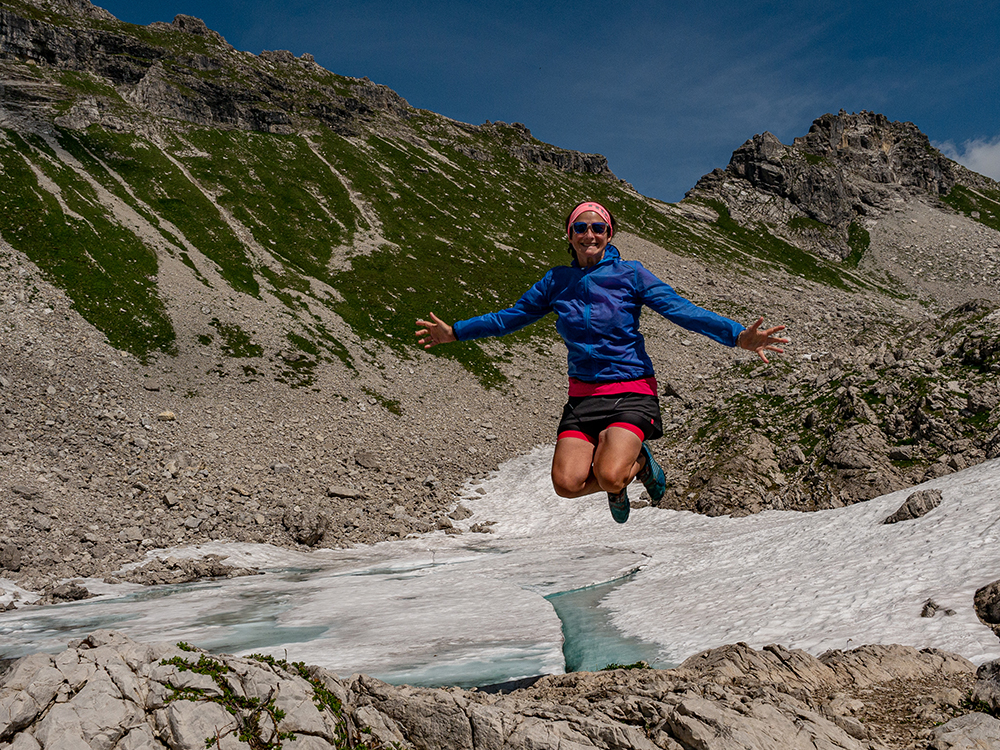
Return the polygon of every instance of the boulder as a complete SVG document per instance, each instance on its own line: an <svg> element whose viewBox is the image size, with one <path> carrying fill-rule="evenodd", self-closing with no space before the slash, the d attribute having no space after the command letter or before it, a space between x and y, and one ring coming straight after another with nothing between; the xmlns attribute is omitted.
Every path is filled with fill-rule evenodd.
<svg viewBox="0 0 1000 750"><path fill-rule="evenodd" d="M927 750L986 750L1000 747L1000 720L983 713L970 713L951 720L933 730Z"/></svg>
<svg viewBox="0 0 1000 750"><path fill-rule="evenodd" d="M369 451L360 451L355 456L355 462L362 467L371 470L380 470L382 466L382 462L380 458L376 453Z"/></svg>
<svg viewBox="0 0 1000 750"><path fill-rule="evenodd" d="M315 546L322 541L330 524L330 519L326 514L317 511L297 510L289 510L283 516L282 521L284 526L296 542L309 546Z"/></svg>
<svg viewBox="0 0 1000 750"><path fill-rule="evenodd" d="M883 524L893 524L898 522L917 519L925 515L939 505L942 499L942 491L935 489L913 492L902 505L891 515L884 520Z"/></svg>
<svg viewBox="0 0 1000 750"><path fill-rule="evenodd" d="M43 597L56 602L67 601L77 601L89 598L93 596L86 587L73 581L59 584L43 591Z"/></svg>
<svg viewBox="0 0 1000 750"><path fill-rule="evenodd" d="M1000 715L1000 660L995 660L984 664L979 667L976 674L976 680L972 694L972 702L979 702L988 706L994 715Z"/></svg>
<svg viewBox="0 0 1000 750"><path fill-rule="evenodd" d="M365 495L363 491L353 488L340 485L331 485L326 489L327 496L332 497L355 500L360 499L364 499Z"/></svg>
<svg viewBox="0 0 1000 750"><path fill-rule="evenodd" d="M1000 579L978 589L974 596L974 607L977 615L982 622L989 626L1000 636Z"/></svg>
<svg viewBox="0 0 1000 750"><path fill-rule="evenodd" d="M21 569L22 553L14 543L4 543L0 548L0 570L6 570L15 572Z"/></svg>

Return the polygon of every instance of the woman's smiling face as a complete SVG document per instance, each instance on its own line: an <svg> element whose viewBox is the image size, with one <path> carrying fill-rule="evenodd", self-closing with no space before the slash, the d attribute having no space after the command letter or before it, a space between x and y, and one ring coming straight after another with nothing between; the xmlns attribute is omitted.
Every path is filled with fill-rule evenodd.
<svg viewBox="0 0 1000 750"><path fill-rule="evenodd" d="M609 231L607 227L602 234L595 234L591 225L595 222L605 225L605 219L595 211L588 211L581 214L576 218L575 222L583 222L587 224L587 230L581 234L571 230L570 243L574 250L579 265L583 268L591 267L600 262L603 257L604 252L609 240Z"/></svg>

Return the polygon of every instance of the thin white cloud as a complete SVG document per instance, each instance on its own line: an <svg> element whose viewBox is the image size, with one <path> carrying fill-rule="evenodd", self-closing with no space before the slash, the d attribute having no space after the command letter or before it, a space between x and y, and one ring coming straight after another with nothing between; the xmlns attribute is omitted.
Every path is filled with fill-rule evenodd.
<svg viewBox="0 0 1000 750"><path fill-rule="evenodd" d="M991 140L977 139L965 141L959 148L951 141L935 145L945 156L980 174L990 177L996 180L1000 180L1000 135Z"/></svg>

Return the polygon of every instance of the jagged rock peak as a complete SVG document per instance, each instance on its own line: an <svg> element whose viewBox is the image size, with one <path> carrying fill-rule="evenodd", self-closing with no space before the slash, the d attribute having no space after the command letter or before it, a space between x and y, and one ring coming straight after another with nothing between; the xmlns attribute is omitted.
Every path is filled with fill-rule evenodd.
<svg viewBox="0 0 1000 750"><path fill-rule="evenodd" d="M606 158L600 154L590 154L572 150L556 149L533 138L529 129L521 123L516 122L508 126L523 139L523 143L515 144L510 147L511 154L522 161L539 165L552 165L563 171L596 174L611 175ZM483 126L484 129L508 127L505 123L500 122L495 124L488 123Z"/></svg>
<svg viewBox="0 0 1000 750"><path fill-rule="evenodd" d="M908 189L940 195L947 193L955 183L954 164L930 145L929 138L910 122L893 122L883 115L866 111L848 114L842 110L839 114L827 114L815 120L806 136L796 138L790 147L769 132L754 136L735 151L726 170L716 170L702 178L689 195L717 192L721 183L735 179L744 180L755 190L788 200L805 215L830 226L839 227L879 205L887 190Z"/></svg>
<svg viewBox="0 0 1000 750"><path fill-rule="evenodd" d="M201 19L195 17L182 14L177 14L174 19L172 25L176 29L197 35L203 36L207 36L210 31L206 23Z"/></svg>
<svg viewBox="0 0 1000 750"><path fill-rule="evenodd" d="M176 14L172 23L157 21L150 24L149 28L158 30L177 31L211 39L219 43L229 50L233 49L219 33L209 28L202 19L184 14Z"/></svg>
<svg viewBox="0 0 1000 750"><path fill-rule="evenodd" d="M935 197L948 194L960 174L956 165L931 146L929 138L910 122L893 122L883 115L866 111L849 114L842 110L837 114L827 114L815 120L807 134L786 145L770 132L756 135L734 152L728 166L704 176L686 196L701 202L721 201L736 221L746 225L761 221L784 235L789 224L802 219L818 222L827 231L815 232L815 239L803 239L821 254L843 258L849 254L848 229L860 217L875 216L919 195Z"/></svg>
<svg viewBox="0 0 1000 750"><path fill-rule="evenodd" d="M807 136L794 139L794 146L808 153L829 158L872 182L911 186L945 195L955 183L951 162L931 146L929 138L911 122L892 122L884 115L865 111L849 114L841 110L838 115L827 114L814 121Z"/></svg>

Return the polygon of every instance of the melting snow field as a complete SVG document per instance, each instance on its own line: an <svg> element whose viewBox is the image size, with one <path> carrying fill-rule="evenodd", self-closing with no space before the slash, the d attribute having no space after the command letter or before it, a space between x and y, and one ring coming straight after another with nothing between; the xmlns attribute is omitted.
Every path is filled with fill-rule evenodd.
<svg viewBox="0 0 1000 750"><path fill-rule="evenodd" d="M896 643L954 651L978 663L1000 657L1000 640L976 618L972 602L976 589L1000 577L1000 459L919 486L943 491L942 504L921 519L889 525L881 524L917 487L845 508L812 513L770 511L745 518L710 518L686 512L639 509L624 526L612 522L603 495L569 501L555 496L548 481L551 445L512 460L479 486L469 487L463 502L474 514L461 525L494 521L493 534L429 535L367 547L300 553L261 545L216 544L170 550L174 557L224 553L235 563L267 569L267 575L153 588L88 582L101 597L76 603L0 613L0 658L63 649L67 641L106 626L141 640L183 640L215 651L262 653L323 666L341 674L365 672L395 683L475 685L564 670L563 627L552 604L556 594L617 580L587 597L558 597L558 602L580 610L565 625L581 668L594 668L635 655L659 666L673 665L706 648L743 641L757 649L772 642L817 653L869 643ZM919 616L928 598L955 615ZM590 637L596 651L580 659ZM13 591L12 583L0 580L0 590Z"/></svg>

